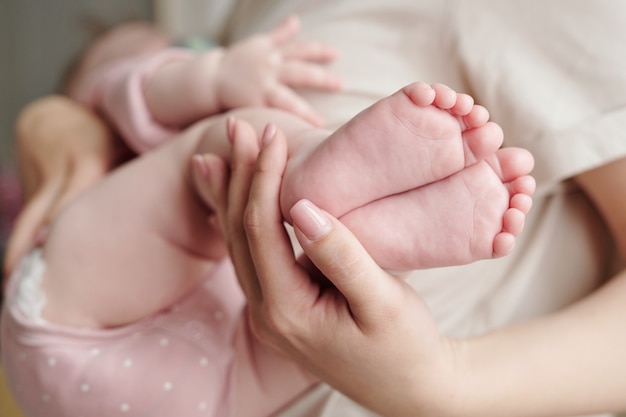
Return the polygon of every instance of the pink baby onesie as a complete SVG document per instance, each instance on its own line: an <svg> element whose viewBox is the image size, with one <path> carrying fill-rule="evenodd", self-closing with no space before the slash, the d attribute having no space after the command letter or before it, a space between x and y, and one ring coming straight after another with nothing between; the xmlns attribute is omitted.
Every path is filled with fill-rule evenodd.
<svg viewBox="0 0 626 417"><path fill-rule="evenodd" d="M195 416L236 417L268 416L299 395L312 384L313 380L294 365L267 351L249 332L244 306L244 299L236 281L232 266L227 259L205 281L177 303L158 313L128 326L105 330L73 328L46 322L37 313L46 302L38 284L45 276L45 264L38 249L24 259L11 278L1 320L1 356L8 383L18 402L28 417L191 417Z"/></svg>
<svg viewBox="0 0 626 417"><path fill-rule="evenodd" d="M80 102L97 111L110 122L114 125L125 142L137 153L142 153L155 147L164 142L179 131L160 124L152 118L145 101L143 88L146 80L159 68L170 60L192 59L194 53L187 49L171 47L158 52L131 58L106 66L91 77L86 83L86 87L76 99Z"/></svg>

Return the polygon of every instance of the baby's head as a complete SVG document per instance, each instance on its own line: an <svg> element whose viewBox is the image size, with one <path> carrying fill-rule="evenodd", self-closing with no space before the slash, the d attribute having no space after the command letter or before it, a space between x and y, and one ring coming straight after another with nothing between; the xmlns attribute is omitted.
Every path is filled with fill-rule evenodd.
<svg viewBox="0 0 626 417"><path fill-rule="evenodd" d="M125 59L160 50L170 45L170 38L162 31L150 23L139 21L131 21L110 28L96 38L79 57L65 77L62 88L63 92L69 96L75 98L80 96L83 83L96 71L104 66L117 60Z"/></svg>

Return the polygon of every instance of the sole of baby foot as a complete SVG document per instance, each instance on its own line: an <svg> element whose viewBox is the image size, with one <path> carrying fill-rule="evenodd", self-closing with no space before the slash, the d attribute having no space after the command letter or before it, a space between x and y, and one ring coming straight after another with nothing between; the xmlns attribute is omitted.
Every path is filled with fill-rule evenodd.
<svg viewBox="0 0 626 417"><path fill-rule="evenodd" d="M443 85L430 85L419 82L407 86L390 96L379 101L360 113L318 145L307 151L293 156L288 163L281 195L281 209L286 215L294 203L305 197L336 216L340 216L354 209L385 197L426 185L449 176L478 161L495 153L502 143L503 133L498 125L488 121L489 115L485 108L475 105L471 96L459 93Z"/></svg>
<svg viewBox="0 0 626 417"><path fill-rule="evenodd" d="M479 260L501 257L512 251L517 237L523 228L526 215L530 209L535 185L534 180L529 174L533 166L532 156L527 151L516 148L503 148L493 155L442 180L396 195L381 199L361 207L341 217L341 221L356 235L376 261L387 269L399 271L466 264Z"/></svg>

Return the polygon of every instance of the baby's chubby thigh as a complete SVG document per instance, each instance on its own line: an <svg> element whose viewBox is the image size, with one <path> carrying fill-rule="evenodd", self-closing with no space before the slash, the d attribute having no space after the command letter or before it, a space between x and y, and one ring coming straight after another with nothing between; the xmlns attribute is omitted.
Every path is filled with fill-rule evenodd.
<svg viewBox="0 0 626 417"><path fill-rule="evenodd" d="M47 298L47 304L43 312L44 319L62 324L85 327L115 327L135 322L175 302L210 273L218 260L224 258L226 251L219 233L207 219L208 211L200 202L191 186L189 161L197 143L195 136L182 134L164 145L133 160L115 171L83 194L64 210L52 227L43 251L46 271L42 286Z"/></svg>

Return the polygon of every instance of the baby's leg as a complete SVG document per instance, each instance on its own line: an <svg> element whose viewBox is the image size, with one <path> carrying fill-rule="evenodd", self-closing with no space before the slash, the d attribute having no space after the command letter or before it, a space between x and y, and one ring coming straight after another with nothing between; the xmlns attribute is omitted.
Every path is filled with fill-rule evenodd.
<svg viewBox="0 0 626 417"><path fill-rule="evenodd" d="M495 125L486 123L482 108L473 106L470 100L442 87L437 87L436 94L418 83L408 87L409 101L406 89L383 100L359 115L322 143L317 137L291 151L281 195L283 204L297 197L310 199L340 218L354 231L377 261L386 268L400 270L459 264L504 255L512 249L515 237L520 232L530 205L534 182L528 175L533 166L532 156L525 150L514 148L496 151L501 142L501 130ZM244 122L238 122L239 128L230 132L233 140L239 135L259 135ZM444 95L452 95L450 111L441 110ZM379 138L387 136L387 149L377 148ZM287 219L290 206L284 205L283 214ZM448 130L459 132L459 136L448 137ZM343 163L346 159L352 165L344 171ZM459 125L458 117L463 119L464 124L470 128ZM411 125L416 115L419 126ZM368 188L369 181L373 182L374 191ZM421 179L412 186L413 178ZM374 138L370 140L370 131L374 131ZM340 199L339 205L335 204L335 198Z"/></svg>
<svg viewBox="0 0 626 417"><path fill-rule="evenodd" d="M384 197L400 193L444 178L494 153L502 144L503 136L499 125L488 122L489 114L483 107L474 105L472 98L441 85L432 86L422 83L414 83L369 107L333 133L315 128L292 115L267 109L243 110L233 113L234 117L247 121L259 136L266 124L271 121L284 132L289 142L289 158L281 195L281 209L288 220L290 207L301 198L308 198L338 217L361 206ZM228 147L222 147L216 152L215 137L221 136L217 126L207 134L199 149L199 153L215 153L224 158L228 158Z"/></svg>
<svg viewBox="0 0 626 417"><path fill-rule="evenodd" d="M206 123L191 128L184 134L153 152L141 156L113 172L67 207L52 226L43 251L47 269L42 286L49 302L42 315L50 321L73 326L100 327L120 326L143 318L171 304L210 273L216 262L227 254L218 230L208 223L206 207L199 200L190 184L189 173L189 159L196 147L200 133L204 131Z"/></svg>
<svg viewBox="0 0 626 417"><path fill-rule="evenodd" d="M210 152L225 158L230 154L225 115L201 121L157 149L139 157L112 173L66 208L52 227L43 252L48 269L42 285L49 302L43 314L48 320L68 325L94 327L118 326L141 319L171 304L210 273L216 262L227 255L217 223L207 219L212 214L210 202L201 200L193 184L190 161L197 152ZM293 115L277 110L259 108L236 111L236 115L249 121L261 131L267 121L274 121L291 133L293 149L310 135L311 126Z"/></svg>
<svg viewBox="0 0 626 417"><path fill-rule="evenodd" d="M71 326L94 328L121 326L142 319L170 306L215 271L226 252L220 233L207 218L211 213L198 197L190 176L190 160L199 147L219 154L227 148L226 118L220 117L195 125L185 133L152 152L143 155L108 176L67 208L52 228L44 249L44 259L47 267L42 286L48 301L42 316L49 321ZM220 311L232 311L215 321L221 326L216 332L204 332L205 336L231 334L223 342L208 345L209 352L219 346L229 349L225 356L237 359L217 385L205 385L210 391L202 397L216 397L223 392L233 390L237 415L246 416L271 414L308 388L315 380L306 372L258 342L248 327L243 312L238 323L231 323L232 315L242 307L242 297L231 269L222 267L211 279L210 296L219 298ZM240 112L252 121L258 116L264 118L276 116L275 120L281 123L280 113L259 111ZM200 377L200 382L211 382L219 368L212 368L211 357L206 357L206 377ZM217 406L203 402L200 411L207 411ZM298 127L300 122L291 123L287 118L285 126ZM210 291L204 285L199 293ZM197 310L197 314L205 314L207 310ZM211 305L216 300L206 299ZM187 404L193 408L197 403Z"/></svg>
<svg viewBox="0 0 626 417"><path fill-rule="evenodd" d="M503 255L512 250L515 236L521 231L535 183L528 175L533 166L532 156L525 150L512 148L496 151L502 143L502 131L496 124L488 122L488 111L474 104L471 98L440 85L432 87L422 83L415 83L380 101L355 117L313 150L296 154L289 160L281 193L281 206L284 213L300 198L306 198L338 217L354 232L381 266L395 270L405 270L462 264Z"/></svg>

